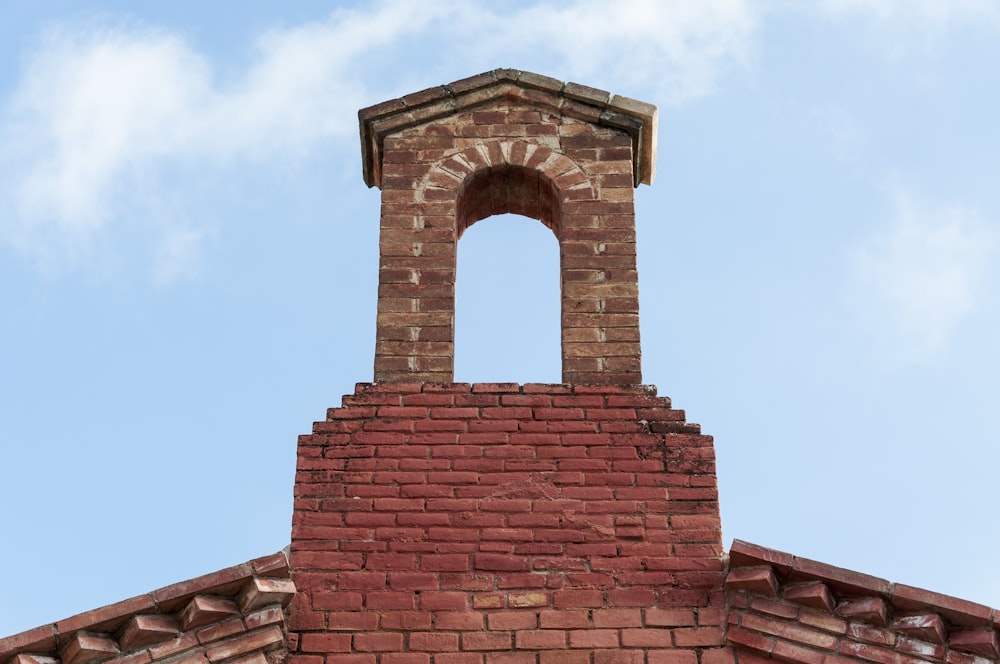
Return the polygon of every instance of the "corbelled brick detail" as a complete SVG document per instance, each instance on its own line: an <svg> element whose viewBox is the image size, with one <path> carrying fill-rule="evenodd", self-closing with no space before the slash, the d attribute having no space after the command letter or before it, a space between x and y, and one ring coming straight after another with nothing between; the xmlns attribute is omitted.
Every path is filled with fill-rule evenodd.
<svg viewBox="0 0 1000 664"><path fill-rule="evenodd" d="M808 664L830 664L861 661L906 664L981 664L1000 661L1000 613L989 607L794 556L736 540L731 548L726 586L729 604L727 642L734 650L718 652L719 660L744 662L755 656Z"/></svg>
<svg viewBox="0 0 1000 664"><path fill-rule="evenodd" d="M458 240L469 225L492 215L514 213L536 218L553 231L560 245L561 264L563 380L570 383L637 384L641 381L633 187L651 181L655 148L656 107L589 88L512 70L499 70L365 109L360 112L366 181L382 190L380 250L381 256L375 362L375 381L453 381L456 254Z"/></svg>
<svg viewBox="0 0 1000 664"><path fill-rule="evenodd" d="M284 611L296 590L289 577L288 561L284 551L170 586L0 640L0 664L155 664L166 661L189 664L276 664L284 659L287 635Z"/></svg>
<svg viewBox="0 0 1000 664"><path fill-rule="evenodd" d="M298 634L298 658L305 663L325 657L326 664L507 664L592 664L696 662L699 651L721 647L723 560L712 441L650 387L484 384L364 383L299 442L291 564L298 593L291 607L289 627Z"/></svg>

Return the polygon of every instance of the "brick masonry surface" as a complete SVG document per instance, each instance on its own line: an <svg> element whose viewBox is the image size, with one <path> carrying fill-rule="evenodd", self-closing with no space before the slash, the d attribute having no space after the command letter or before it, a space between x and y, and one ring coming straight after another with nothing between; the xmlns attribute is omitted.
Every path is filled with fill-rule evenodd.
<svg viewBox="0 0 1000 664"><path fill-rule="evenodd" d="M298 664L428 664L583 664L696 662L699 651L722 646L723 560L712 441L651 387L486 384L364 383L299 442L291 563L298 593L291 606L289 627L298 636Z"/></svg>
<svg viewBox="0 0 1000 664"><path fill-rule="evenodd" d="M645 145L637 136L655 134L655 107L578 86L515 76L507 73L480 76L361 111L363 145L370 146L368 182L382 189L379 286L375 362L375 381L453 381L456 246L466 227L491 215L514 213L536 218L552 230L560 245L563 381L575 383L634 384L641 381L633 187L641 180L635 169L651 170L651 154L644 160L636 153Z"/></svg>

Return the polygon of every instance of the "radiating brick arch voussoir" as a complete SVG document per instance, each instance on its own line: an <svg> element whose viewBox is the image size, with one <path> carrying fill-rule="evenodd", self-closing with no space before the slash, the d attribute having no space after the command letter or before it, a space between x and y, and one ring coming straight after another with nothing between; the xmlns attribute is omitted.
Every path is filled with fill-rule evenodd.
<svg viewBox="0 0 1000 664"><path fill-rule="evenodd" d="M589 175L572 159L546 146L515 140L506 140L479 144L446 156L431 166L418 189L419 199L455 200L457 232L458 237L473 223L493 215L511 213L539 219L559 237L563 198L580 201L597 200L597 192Z"/></svg>

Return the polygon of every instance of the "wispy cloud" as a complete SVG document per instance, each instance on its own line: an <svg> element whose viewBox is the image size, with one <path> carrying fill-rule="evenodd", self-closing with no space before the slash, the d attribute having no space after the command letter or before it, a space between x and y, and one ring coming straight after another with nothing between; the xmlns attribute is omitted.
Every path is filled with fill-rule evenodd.
<svg viewBox="0 0 1000 664"><path fill-rule="evenodd" d="M217 72L228 69L192 47L181 35L148 26L75 24L50 29L27 58L18 87L7 96L0 127L0 199L8 201L0 212L0 240L34 258L62 264L92 252L95 238L116 232L123 208L140 209L149 187L168 186L160 171L170 166L239 167L242 159L274 160L298 157L356 132L356 109L387 95L411 91L390 87L402 78L419 80L424 63L462 63L457 77L508 64L513 54L534 53L544 73L563 73L589 83L616 82L615 91L630 93L634 87L651 86L666 102L681 103L712 92L722 72L746 60L756 21L746 0L692 0L664 4L653 0L624 0L613 13L596 0L531 5L500 15L475 2L386 0L364 9L338 10L326 19L260 35L248 68L223 81ZM177 266L193 264L182 257L183 248L201 245L188 241L172 244ZM158 269L156 279L182 276L182 269Z"/></svg>
<svg viewBox="0 0 1000 664"><path fill-rule="evenodd" d="M960 325L983 304L984 288L997 247L997 234L975 211L958 205L935 206L919 200L906 191L898 190L894 195L893 215L884 226L864 239L849 254L850 297L865 333L882 344L897 361L922 362L933 358L947 349Z"/></svg>
<svg viewBox="0 0 1000 664"><path fill-rule="evenodd" d="M543 3L506 15L494 14L491 19L500 29L483 31L476 40L488 53L532 53L551 54L558 69L583 81L614 81L619 85L653 87L666 103L680 104L713 92L722 74L749 59L758 16L749 3L742 0L722 0L671 2L656 0L621 0L611 12L605 0L579 0L575 2ZM470 21L466 31L473 34L475 23Z"/></svg>
<svg viewBox="0 0 1000 664"><path fill-rule="evenodd" d="M207 94L205 63L174 36L149 32L130 34L103 31L82 35L56 31L46 36L43 47L35 54L10 105L5 139L6 155L18 160L5 168L18 170L12 187L19 217L28 225L51 226L54 231L74 236L87 234L102 226L109 212L107 199L121 170L194 144L189 114L202 105Z"/></svg>
<svg viewBox="0 0 1000 664"><path fill-rule="evenodd" d="M865 36L875 50L882 53L889 61L909 62L913 56L937 58L943 47L964 31L986 27L993 30L1000 27L1000 5L992 0L822 0L817 6L823 16L842 21L850 21L852 31Z"/></svg>
<svg viewBox="0 0 1000 664"><path fill-rule="evenodd" d="M416 12L409 3L398 3L367 12L337 12L326 22L263 35L257 45L256 60L240 79L229 84L215 81L212 62L177 35L148 27L93 25L64 26L50 30L28 58L20 84L8 101L0 136L0 187L12 205L0 223L0 238L46 264L69 263L89 254L97 238L111 228L126 208L142 210L141 196L156 200L155 188L163 185L158 169L170 164L223 163L244 157L273 156L305 149L310 142L353 133L352 115L363 97L362 77L353 72L363 51L391 41L405 31L421 30L437 15L431 8ZM155 259L157 281L181 272L163 267L162 253ZM182 265L192 265L175 242L170 253Z"/></svg>
<svg viewBox="0 0 1000 664"><path fill-rule="evenodd" d="M831 14L845 16L851 15L864 17L878 21L899 25L928 27L938 29L961 23L987 20L992 21L1000 21L1000 7L992 0L822 0L821 7Z"/></svg>

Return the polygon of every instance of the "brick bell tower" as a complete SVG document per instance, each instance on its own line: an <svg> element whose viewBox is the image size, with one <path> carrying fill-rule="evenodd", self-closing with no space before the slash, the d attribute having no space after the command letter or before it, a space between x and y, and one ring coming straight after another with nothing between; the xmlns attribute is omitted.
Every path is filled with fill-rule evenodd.
<svg viewBox="0 0 1000 664"><path fill-rule="evenodd" d="M723 652L723 555L712 440L641 380L633 188L653 182L656 144L656 109L649 104L522 71L497 70L363 109L360 113L364 179L382 190L379 285L374 382L361 384L299 441L290 563L297 593L290 608L291 653L297 664L704 664ZM466 384L453 382L456 247L466 227L502 212L535 217L555 234L560 244L563 384Z"/></svg>

